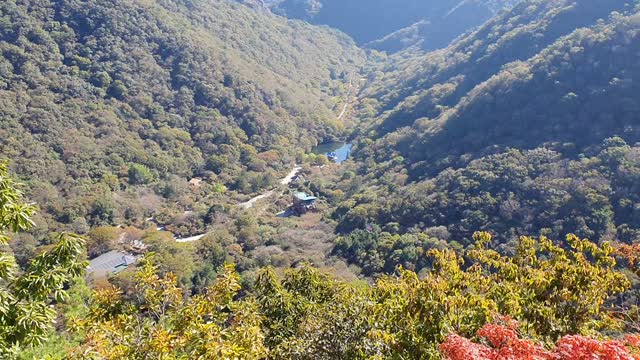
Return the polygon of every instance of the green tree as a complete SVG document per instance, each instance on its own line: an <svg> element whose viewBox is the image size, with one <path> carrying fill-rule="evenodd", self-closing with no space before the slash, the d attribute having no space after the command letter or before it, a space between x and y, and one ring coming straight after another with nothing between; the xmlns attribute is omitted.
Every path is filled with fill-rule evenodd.
<svg viewBox="0 0 640 360"><path fill-rule="evenodd" d="M90 258L96 257L114 249L119 236L119 232L117 228L108 226L103 226L91 229L87 235L87 253Z"/></svg>
<svg viewBox="0 0 640 360"><path fill-rule="evenodd" d="M117 99L121 100L125 98L128 94L128 89L124 83L120 80L116 80L109 86L108 91L109 95L114 97Z"/></svg>
<svg viewBox="0 0 640 360"><path fill-rule="evenodd" d="M147 184L151 182L155 178L153 174L149 168L143 165L139 164L132 164L129 168L128 174L130 183L136 185L143 184Z"/></svg>
<svg viewBox="0 0 640 360"><path fill-rule="evenodd" d="M84 240L74 235L61 234L52 248L33 259L25 272L19 275L14 256L4 250L0 250L0 358L15 358L23 349L40 344L45 340L56 317L56 311L50 306L52 302L64 300L66 295L65 287L70 279L81 275L88 264L79 260L84 252ZM10 232L28 231L33 225L31 217L35 212L35 207L25 202L16 182L9 177L6 162L0 162L0 244L4 246L8 242Z"/></svg>

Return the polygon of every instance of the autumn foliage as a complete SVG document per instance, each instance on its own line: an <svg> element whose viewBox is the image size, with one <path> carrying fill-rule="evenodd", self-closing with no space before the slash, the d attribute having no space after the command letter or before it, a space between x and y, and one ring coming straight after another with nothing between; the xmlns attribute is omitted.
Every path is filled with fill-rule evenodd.
<svg viewBox="0 0 640 360"><path fill-rule="evenodd" d="M450 334L444 342L438 347L447 360L514 360L518 359L535 360L638 360L640 356L636 352L639 341L639 337L630 335L621 340L613 340L603 341L579 335L568 335L561 338L553 349L547 350L542 345L531 340L519 338L516 322L509 322L505 325L501 324L487 324L476 333L483 343L476 343L468 339L455 334Z"/></svg>
<svg viewBox="0 0 640 360"><path fill-rule="evenodd" d="M626 267L636 273L640 272L640 244L621 244L616 247L616 254L622 258L627 262Z"/></svg>

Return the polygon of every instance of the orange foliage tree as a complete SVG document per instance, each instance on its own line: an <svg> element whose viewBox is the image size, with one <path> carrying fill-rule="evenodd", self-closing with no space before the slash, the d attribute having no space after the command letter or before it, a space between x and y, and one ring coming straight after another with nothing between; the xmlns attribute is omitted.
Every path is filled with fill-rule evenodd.
<svg viewBox="0 0 640 360"><path fill-rule="evenodd" d="M570 335L562 337L553 349L547 350L543 345L527 339L520 338L517 329L517 324L511 320L503 324L487 324L476 333L483 343L476 343L468 339L451 333L439 347L442 354L448 360L573 360L639 360L640 356L637 352L640 342L638 336L628 335L622 340L609 340L603 341L579 335Z"/></svg>

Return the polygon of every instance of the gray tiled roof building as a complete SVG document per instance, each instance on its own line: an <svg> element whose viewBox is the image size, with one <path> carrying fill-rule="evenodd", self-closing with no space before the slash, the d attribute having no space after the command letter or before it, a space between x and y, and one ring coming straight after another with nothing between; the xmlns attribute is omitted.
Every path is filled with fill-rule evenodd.
<svg viewBox="0 0 640 360"><path fill-rule="evenodd" d="M103 274L105 275L118 273L137 262L138 258L130 254L114 250L99 256L89 261L89 266L87 269L87 273L98 274Z"/></svg>

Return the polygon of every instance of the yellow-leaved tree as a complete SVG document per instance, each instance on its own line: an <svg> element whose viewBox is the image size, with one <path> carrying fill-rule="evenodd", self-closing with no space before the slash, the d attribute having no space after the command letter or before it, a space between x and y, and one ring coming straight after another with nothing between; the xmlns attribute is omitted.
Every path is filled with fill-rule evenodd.
<svg viewBox="0 0 640 360"><path fill-rule="evenodd" d="M414 272L401 270L399 277L385 277L378 281L376 295L377 308L375 314L383 325L379 334L399 358L430 358L438 355L437 345L451 332L472 338L479 329L503 315L508 315L519 322L523 334L546 341L554 341L567 334L589 335L598 330L616 330L621 325L606 308L606 300L631 286L626 276L615 269L614 249L607 242L600 246L572 235L567 236L565 244L555 244L548 238L521 237L514 257L504 256L487 248L492 236L481 231L474 235L475 247L460 255L451 250L434 250L429 253L435 258L434 268L421 280Z"/></svg>
<svg viewBox="0 0 640 360"><path fill-rule="evenodd" d="M135 276L134 293L126 296L117 288L108 288L94 291L88 317L75 320L76 330L85 334L84 344L73 354L78 358L123 359L263 359L266 355L260 317L256 303L248 299L237 301L236 297L240 288L239 277L232 265L225 266L215 283L201 295L186 297L172 273L160 278L151 256L144 259Z"/></svg>

